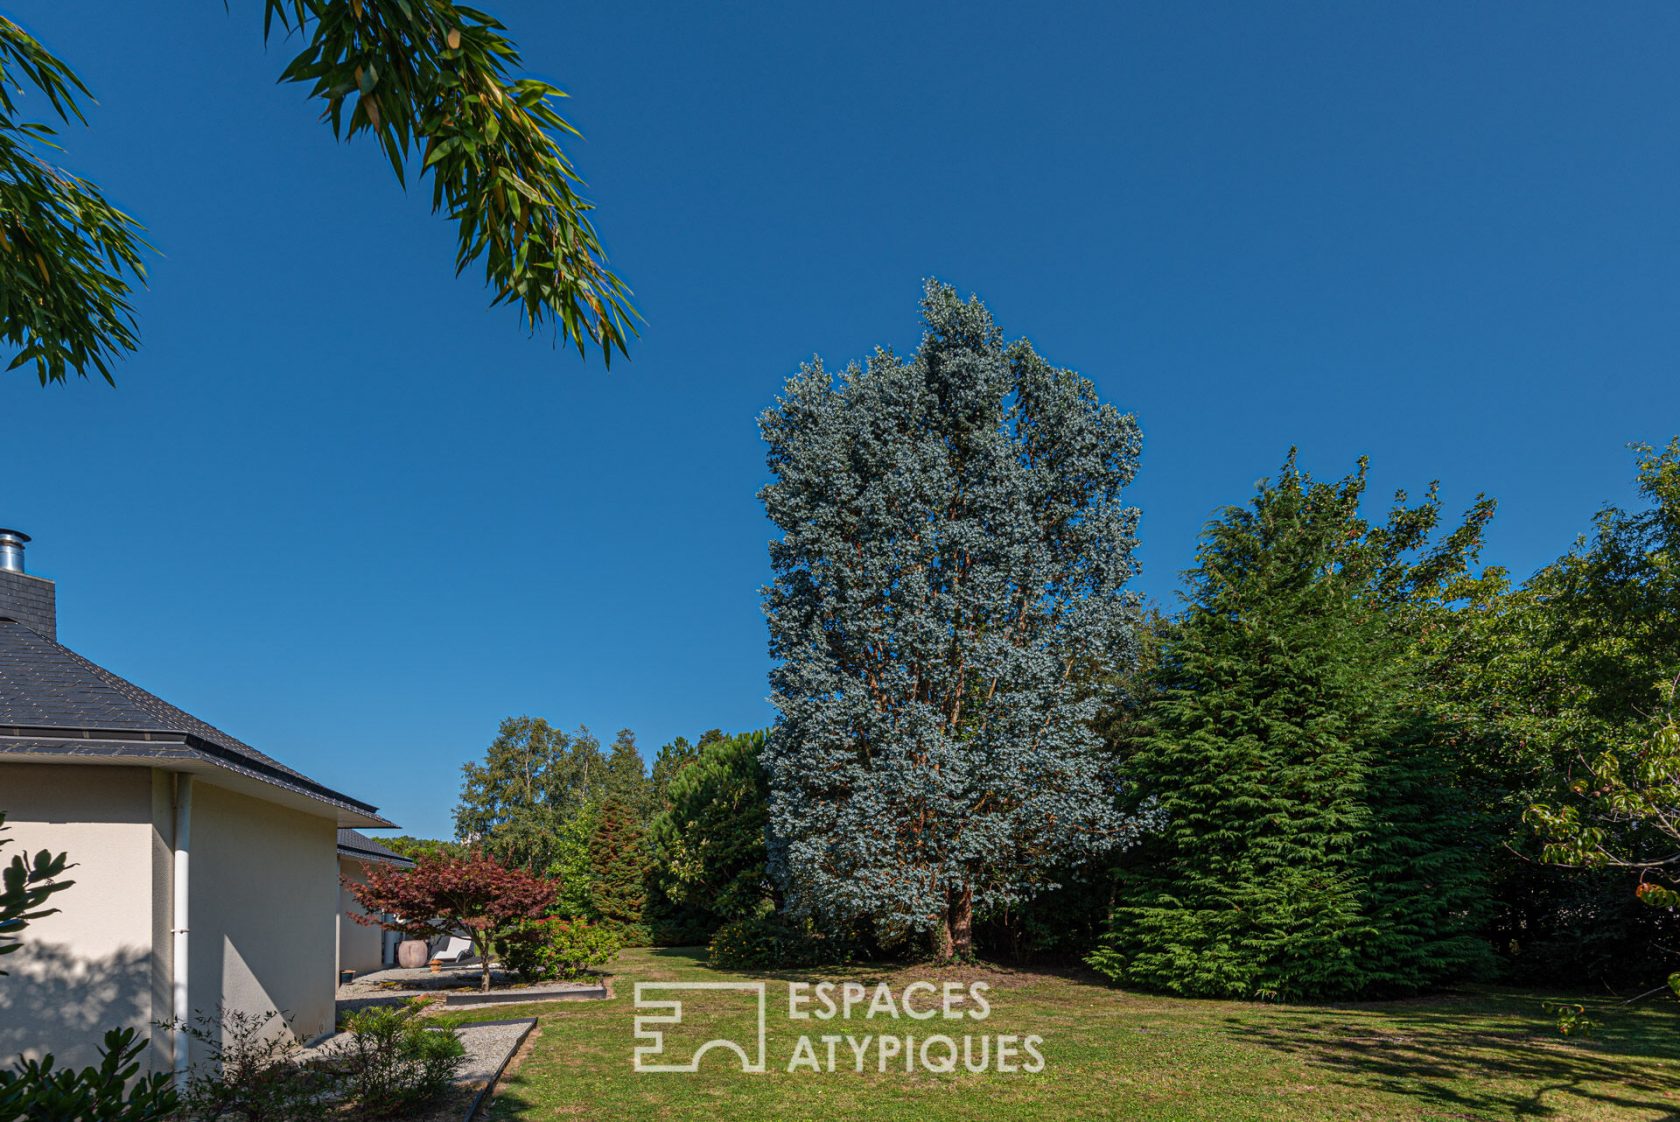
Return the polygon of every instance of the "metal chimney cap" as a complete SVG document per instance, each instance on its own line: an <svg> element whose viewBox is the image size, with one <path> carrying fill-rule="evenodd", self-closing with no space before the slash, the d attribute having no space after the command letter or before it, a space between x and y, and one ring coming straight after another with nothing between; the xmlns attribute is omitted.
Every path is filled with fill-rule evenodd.
<svg viewBox="0 0 1680 1122"><path fill-rule="evenodd" d="M0 528L0 570L25 573L23 560L25 543L31 540L28 535L16 530Z"/></svg>

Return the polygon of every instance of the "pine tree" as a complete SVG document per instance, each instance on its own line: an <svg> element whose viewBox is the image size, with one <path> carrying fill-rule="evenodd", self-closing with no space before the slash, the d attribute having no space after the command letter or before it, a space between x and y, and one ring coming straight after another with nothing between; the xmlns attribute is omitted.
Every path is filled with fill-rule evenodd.
<svg viewBox="0 0 1680 1122"><path fill-rule="evenodd" d="M1476 966L1487 954L1474 932L1485 888L1476 818L1454 782L1454 765L1429 715L1417 637L1461 590L1492 504L1479 500L1464 525L1431 546L1440 508L1435 492L1414 508L1400 495L1386 525L1370 527L1358 515L1366 468L1335 485L1316 484L1296 468L1292 452L1279 481L1263 484L1250 508L1229 508L1202 538L1185 617L1164 632L1157 675L1160 694L1142 717L1143 731L1126 769L1138 789L1152 795L1164 828L1147 846L1143 870L1130 878L1093 966L1118 981L1192 995L1288 999L1418 990Z"/></svg>
<svg viewBox="0 0 1680 1122"><path fill-rule="evenodd" d="M883 350L836 381L816 362L789 381L780 402L760 418L773 480L761 495L782 536L770 546L775 582L765 595L775 667L770 680L779 715L764 756L770 779L770 864L791 911L844 925L866 919L883 938L927 935L941 955L969 953L974 916L1055 887L1052 872L1113 849L1133 836L1133 824L1117 815L1099 738L1090 727L1101 702L1087 687L1132 660L1138 606L1124 586L1133 574L1136 512L1120 501L1135 469L1140 437L1134 419L1099 401L1091 381L1048 365L1025 341L1006 345L983 306L933 282L922 301L927 334L909 361Z"/></svg>

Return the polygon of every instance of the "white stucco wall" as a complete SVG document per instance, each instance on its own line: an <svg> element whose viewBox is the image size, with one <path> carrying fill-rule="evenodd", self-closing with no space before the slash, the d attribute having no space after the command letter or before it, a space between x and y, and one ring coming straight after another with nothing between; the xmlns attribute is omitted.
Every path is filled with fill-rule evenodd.
<svg viewBox="0 0 1680 1122"><path fill-rule="evenodd" d="M195 783L190 908L192 1005L209 1012L218 998L227 1007L265 1013L288 1012L294 1032L305 1041L333 1029L338 902L336 824L332 818L310 815L216 787L199 780Z"/></svg>
<svg viewBox="0 0 1680 1122"><path fill-rule="evenodd" d="M340 970L353 970L359 975L378 970L382 967L383 928L356 923L352 916L366 914L349 890L342 887L342 879L339 896L338 937L338 965ZM364 863L340 856L338 869L341 877L364 885L367 879Z"/></svg>
<svg viewBox="0 0 1680 1122"><path fill-rule="evenodd" d="M0 810L6 811L9 843L0 858L27 850L68 851L75 885L51 898L60 913L34 922L23 933L23 948L0 961L10 976L0 978L0 1065L20 1054L35 1057L51 1051L61 1066L94 1064L105 1031L132 1025L152 1039L151 1065L162 1070L172 1062L168 1036L153 1025L171 1016L171 918L174 777L163 770L86 764L0 764ZM288 1012L296 1034L307 1040L333 1028L339 905L336 823L326 810L315 816L221 788L199 775L194 782L190 897L190 1004L195 1011L213 1015L220 1006L259 1013Z"/></svg>
<svg viewBox="0 0 1680 1122"><path fill-rule="evenodd" d="M6 812L9 844L0 853L5 862L22 851L67 851L75 867L66 875L76 883L50 900L60 913L35 921L23 932L22 949L0 959L9 976L0 978L0 1064L19 1054L37 1057L50 1050L62 1067L97 1063L97 1046L108 1029L132 1025L148 1035L150 1022L168 1016L168 941L154 954L157 920L167 929L167 871L155 868L159 852L167 854L169 840L156 832L153 776L149 768L0 763L0 811Z"/></svg>

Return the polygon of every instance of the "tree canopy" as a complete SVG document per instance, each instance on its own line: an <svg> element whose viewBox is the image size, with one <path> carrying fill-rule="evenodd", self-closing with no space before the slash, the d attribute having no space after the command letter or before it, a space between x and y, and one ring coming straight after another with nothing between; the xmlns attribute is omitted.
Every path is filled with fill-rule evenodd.
<svg viewBox="0 0 1680 1122"><path fill-rule="evenodd" d="M1455 762L1429 715L1418 641L1475 582L1469 571L1493 504L1480 500L1460 526L1432 542L1441 514L1435 491L1415 506L1400 494L1385 523L1370 525L1359 514L1366 467L1334 484L1315 482L1297 468L1293 452L1278 479L1263 483L1250 506L1229 508L1204 534L1190 582L1188 611L1163 637L1156 674L1160 692L1148 708L1125 771L1161 814L1163 830L1146 844L1142 868L1123 881L1111 931L1089 961L1119 981L1199 996L1293 998L1416 989L1468 971L1487 956L1476 926L1483 910L1480 854L1487 848L1473 804L1457 791Z"/></svg>
<svg viewBox="0 0 1680 1122"><path fill-rule="evenodd" d="M793 912L872 922L884 938L927 933L944 953L969 953L972 914L1049 888L1048 869L1128 842L1134 825L1119 815L1091 722L1099 703L1082 682L1132 659L1138 604L1124 586L1133 573L1136 512L1120 500L1135 468L1140 436L1133 418L1098 400L1090 381L1046 363L1026 342L1006 344L984 307L932 282L922 303L927 335L908 361L883 349L836 380L816 361L789 380L779 403L760 418L773 480L760 494L781 536L770 545L774 582L764 596L776 666L770 680L779 716L764 754L770 785L770 864Z"/></svg>

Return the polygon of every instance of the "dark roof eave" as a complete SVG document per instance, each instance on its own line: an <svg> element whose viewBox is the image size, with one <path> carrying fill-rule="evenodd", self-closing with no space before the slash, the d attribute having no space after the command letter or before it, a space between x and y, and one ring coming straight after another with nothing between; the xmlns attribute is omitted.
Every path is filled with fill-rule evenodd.
<svg viewBox="0 0 1680 1122"><path fill-rule="evenodd" d="M182 748L192 755L275 787L373 819L382 825L394 825L380 815L376 808L318 784L294 776L282 770L264 767L259 761L222 747L192 734L162 734L148 730L68 729L46 727L4 726L0 729L0 740L14 738L39 742L90 741L89 750L74 753L83 758L146 758L157 759L182 758ZM124 743L147 746L144 753L120 750Z"/></svg>

